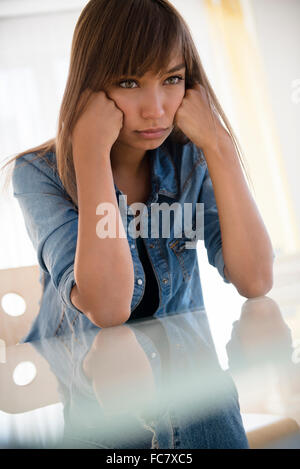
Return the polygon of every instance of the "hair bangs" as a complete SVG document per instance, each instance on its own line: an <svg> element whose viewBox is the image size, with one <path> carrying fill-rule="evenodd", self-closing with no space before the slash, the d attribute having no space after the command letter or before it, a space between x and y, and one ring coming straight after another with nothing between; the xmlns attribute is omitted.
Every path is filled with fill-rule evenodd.
<svg viewBox="0 0 300 469"><path fill-rule="evenodd" d="M164 8L159 2L152 2L140 0L139 2L133 1L126 15L122 11L122 16L116 27L113 41L110 41L110 51L107 55L110 59L106 67L107 73L106 82L122 77L131 76L141 77L150 70L156 74L166 70L173 55L183 53L184 33L183 29L177 17Z"/></svg>

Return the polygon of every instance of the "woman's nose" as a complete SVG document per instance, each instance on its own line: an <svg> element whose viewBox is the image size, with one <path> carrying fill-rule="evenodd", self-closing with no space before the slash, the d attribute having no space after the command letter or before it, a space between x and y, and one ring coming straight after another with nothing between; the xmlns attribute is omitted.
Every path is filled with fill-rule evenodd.
<svg viewBox="0 0 300 469"><path fill-rule="evenodd" d="M142 109L141 113L143 118L146 119L156 119L161 118L164 114L164 106L163 97L159 92L155 91L153 92L149 92L143 96L141 104L141 109Z"/></svg>

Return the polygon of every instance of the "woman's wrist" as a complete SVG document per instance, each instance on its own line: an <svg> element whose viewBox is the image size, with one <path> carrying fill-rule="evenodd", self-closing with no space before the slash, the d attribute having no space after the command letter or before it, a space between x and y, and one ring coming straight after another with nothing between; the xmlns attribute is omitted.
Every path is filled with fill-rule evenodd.
<svg viewBox="0 0 300 469"><path fill-rule="evenodd" d="M81 145L77 146L73 146L73 153L74 165L82 162L86 163L90 163L97 162L104 159L110 160L110 154L111 148L104 146L96 149L88 145Z"/></svg>

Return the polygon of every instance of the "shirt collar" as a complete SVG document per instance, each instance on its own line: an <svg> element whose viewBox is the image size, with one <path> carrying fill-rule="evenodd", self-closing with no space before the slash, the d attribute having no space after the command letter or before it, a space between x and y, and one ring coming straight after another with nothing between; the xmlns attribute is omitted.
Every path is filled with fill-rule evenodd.
<svg viewBox="0 0 300 469"><path fill-rule="evenodd" d="M178 180L177 171L169 149L164 144L159 147L152 150L148 150L148 155L151 160L151 166L152 196L155 200L158 194L160 194L170 198L175 199L178 194L179 187ZM118 187L114 184L117 194L122 194Z"/></svg>

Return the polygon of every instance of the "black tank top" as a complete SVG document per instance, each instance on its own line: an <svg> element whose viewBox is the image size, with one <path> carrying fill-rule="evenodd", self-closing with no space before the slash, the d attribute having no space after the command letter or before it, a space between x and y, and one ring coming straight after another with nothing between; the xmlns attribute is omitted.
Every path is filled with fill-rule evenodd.
<svg viewBox="0 0 300 469"><path fill-rule="evenodd" d="M159 304L159 291L157 282L145 245L143 239L139 236L136 240L139 256L144 269L145 275L145 288L142 300L131 314L130 319L136 319L144 317L151 316L155 313L158 308Z"/></svg>

